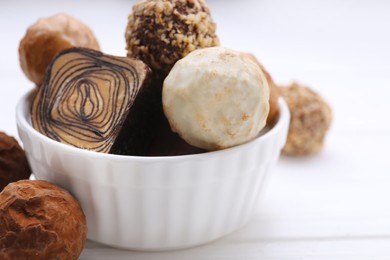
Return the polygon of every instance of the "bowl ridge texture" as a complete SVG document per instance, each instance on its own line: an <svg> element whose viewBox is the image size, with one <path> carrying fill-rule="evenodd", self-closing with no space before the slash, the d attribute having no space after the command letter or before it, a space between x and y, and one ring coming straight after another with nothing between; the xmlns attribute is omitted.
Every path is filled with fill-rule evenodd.
<svg viewBox="0 0 390 260"><path fill-rule="evenodd" d="M147 157L112 155L83 150L54 141L33 129L31 125L30 104L32 93L27 93L18 104L16 113L18 130L33 172L37 179L44 179L63 187L78 199L87 218L88 230L88 239L119 248L143 250L163 250L184 248L202 244L215 240L241 227L255 214L263 188L286 140L289 121L289 112L285 100L279 99L280 115L278 121L272 128L248 143L228 149L200 154L162 157Z"/></svg>

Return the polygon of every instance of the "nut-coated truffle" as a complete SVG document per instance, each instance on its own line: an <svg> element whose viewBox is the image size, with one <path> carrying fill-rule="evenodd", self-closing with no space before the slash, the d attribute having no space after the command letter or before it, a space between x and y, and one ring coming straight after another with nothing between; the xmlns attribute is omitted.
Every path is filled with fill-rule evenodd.
<svg viewBox="0 0 390 260"><path fill-rule="evenodd" d="M28 179L31 174L31 170L24 151L14 137L10 136L3 132L0 132L0 191L6 186L10 183L23 179Z"/></svg>
<svg viewBox="0 0 390 260"><path fill-rule="evenodd" d="M287 155L306 155L314 153L320 150L323 146L324 140L331 123L332 117L332 112L330 107L322 97L308 87L300 85L296 83L292 83L289 87L280 87L281 94L286 101L291 114L291 119L286 144L282 150L282 154Z"/></svg>
<svg viewBox="0 0 390 260"><path fill-rule="evenodd" d="M150 66L154 70L165 76L169 71L175 62L196 49L215 46L219 46L219 40L216 34L216 26L211 17L209 9L204 0L143 0L132 6L132 11L128 18L128 23L125 34L127 46L128 56L133 56L142 60Z"/></svg>
<svg viewBox="0 0 390 260"><path fill-rule="evenodd" d="M269 87L264 75L257 64L241 53L222 47L212 47L193 51L185 57L176 63L164 81L162 93L163 109L173 131L178 133L188 144L207 150L218 150L238 145L247 142L256 137L265 125L269 110Z"/></svg>
<svg viewBox="0 0 390 260"><path fill-rule="evenodd" d="M19 47L19 57L21 68L27 77L38 86L40 86L43 80L47 68L54 56L62 50L72 47L84 47L99 50L99 45L90 28L82 22L71 16L63 13L60 13L53 16L42 18L28 28L25 35L21 41Z"/></svg>
<svg viewBox="0 0 390 260"><path fill-rule="evenodd" d="M68 192L57 186L46 181L36 180L22 180L9 184L0 194L0 259L62 259L77 260L84 247L87 229L85 216L77 201Z"/></svg>

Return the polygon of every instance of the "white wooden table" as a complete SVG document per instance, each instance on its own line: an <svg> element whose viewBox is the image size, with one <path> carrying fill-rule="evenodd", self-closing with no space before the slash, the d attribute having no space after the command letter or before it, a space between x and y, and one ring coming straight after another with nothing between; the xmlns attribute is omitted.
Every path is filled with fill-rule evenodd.
<svg viewBox="0 0 390 260"><path fill-rule="evenodd" d="M334 120L323 151L313 156L301 158L281 158L271 178L259 212L251 222L239 231L208 245L185 250L153 253L128 251L111 248L88 241L80 259L202 259L228 259L232 260L253 259L390 259L390 126L390 1L379 0L341 1L319 1L299 0L295 1L269 0L208 0L223 45L231 48L255 53L279 84L287 84L294 79L308 85L323 95L333 108ZM128 14L134 1L95 1L5 0L0 2L0 130L17 137L14 109L19 98L33 86L25 77L19 67L17 49L27 27L42 16L48 16L61 11L74 15L92 27L104 51L116 55L125 55L124 31Z"/></svg>

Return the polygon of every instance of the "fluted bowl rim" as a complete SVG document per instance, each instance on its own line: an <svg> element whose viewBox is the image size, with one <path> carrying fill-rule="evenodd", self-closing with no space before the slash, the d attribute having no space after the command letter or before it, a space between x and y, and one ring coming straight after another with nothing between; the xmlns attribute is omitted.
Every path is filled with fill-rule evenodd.
<svg viewBox="0 0 390 260"><path fill-rule="evenodd" d="M279 115L273 126L264 129L253 139L243 144L215 151L209 151L201 153L169 156L144 156L126 155L108 154L79 148L59 142L48 137L33 128L31 121L31 103L36 90L33 89L23 95L18 102L16 108L16 118L18 130L22 129L30 134L35 138L39 139L42 143L50 145L61 151L61 150L68 153L73 153L91 158L120 161L122 162L129 161L133 161L150 163L154 162L190 160L200 160L212 157L223 157L232 153L236 153L248 146L256 146L261 145L269 139L277 138L279 133L284 127L285 124L289 124L290 118L290 114L289 109L284 99L281 96L278 101L279 111ZM284 144L285 140L282 141Z"/></svg>

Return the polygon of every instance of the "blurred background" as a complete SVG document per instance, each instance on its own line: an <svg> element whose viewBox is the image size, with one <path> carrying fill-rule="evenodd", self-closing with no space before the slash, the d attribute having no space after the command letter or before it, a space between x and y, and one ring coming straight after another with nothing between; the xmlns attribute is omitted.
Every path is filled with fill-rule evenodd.
<svg viewBox="0 0 390 260"><path fill-rule="evenodd" d="M388 1L374 0L315 1L305 0L286 1L280 0L253 0L233 1L208 0L208 3L217 26L217 32L221 40L222 45L235 49L254 53L265 66L278 83L286 84L296 80L318 90L334 106L336 123L333 127L339 131L366 131L376 124L381 124L383 114L381 104L386 103L388 96L379 94L380 90L388 90L389 83L390 53L389 49L390 41L388 12L390 8ZM85 1L15 0L2 0L0 6L1 59L8 65L2 67L1 75L16 80L16 86L1 86L2 94L10 88L19 88L22 93L32 85L24 77L19 67L17 51L18 45L28 26L35 22L38 18L52 15L59 12L66 12L76 17L91 27L99 41L104 52L117 55L125 55L124 32L133 1L118 0L114 1ZM366 99L375 99L370 108L362 105ZM1 95L0 101L4 101L6 95ZM383 130L390 130L388 123Z"/></svg>

